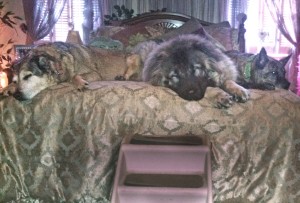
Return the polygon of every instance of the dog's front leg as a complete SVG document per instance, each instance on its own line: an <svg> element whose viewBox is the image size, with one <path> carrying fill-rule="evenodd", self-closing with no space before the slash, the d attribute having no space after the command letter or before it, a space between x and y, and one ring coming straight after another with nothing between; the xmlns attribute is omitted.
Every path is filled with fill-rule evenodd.
<svg viewBox="0 0 300 203"><path fill-rule="evenodd" d="M231 80L226 80L221 88L225 91L232 95L234 99L240 102L245 102L250 99L250 94L249 90L246 89L236 83L235 81Z"/></svg>
<svg viewBox="0 0 300 203"><path fill-rule="evenodd" d="M84 80L81 75L75 75L72 80L73 83L76 88L77 89L81 91L87 88L88 88L89 84L88 81Z"/></svg>
<svg viewBox="0 0 300 203"><path fill-rule="evenodd" d="M141 59L139 55L137 54L132 54L126 58L126 70L125 70L123 75L119 75L114 78L117 80L130 80L131 77L139 72L142 67L141 63Z"/></svg>

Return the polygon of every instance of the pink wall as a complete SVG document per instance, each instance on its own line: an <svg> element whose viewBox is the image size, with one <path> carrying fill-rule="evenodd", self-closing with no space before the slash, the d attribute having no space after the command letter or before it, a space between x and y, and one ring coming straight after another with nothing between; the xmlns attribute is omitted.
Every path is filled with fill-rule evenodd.
<svg viewBox="0 0 300 203"><path fill-rule="evenodd" d="M13 40L14 44L25 44L26 39L26 35L18 28L20 26L19 25L15 26L17 27L17 29L12 29L6 26L4 26L1 22L0 24L0 44L7 44L7 42L11 39ZM12 11L16 15L24 19L24 14L23 5L21 0L4 0L5 6L4 14L5 13L8 11ZM11 48L6 46L7 47L0 48L0 56L4 53L6 53L6 49ZM12 54L11 56L13 57L14 55ZM3 12L2 10L2 14L3 16Z"/></svg>

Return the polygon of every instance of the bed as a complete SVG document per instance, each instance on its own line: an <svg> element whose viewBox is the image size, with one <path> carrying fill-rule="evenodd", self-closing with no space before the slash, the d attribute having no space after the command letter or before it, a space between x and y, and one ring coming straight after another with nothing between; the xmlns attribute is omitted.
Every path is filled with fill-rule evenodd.
<svg viewBox="0 0 300 203"><path fill-rule="evenodd" d="M137 134L145 136L174 137L192 135L207 139L211 150L213 194L214 202L296 203L300 201L300 98L290 91L277 89L272 91L251 90L251 99L245 103L236 103L228 109L215 108L212 101L221 90L217 88L209 88L201 101L187 101L182 99L169 89L161 87L155 87L142 82L126 81L96 81L91 83L89 91L79 92L69 83L57 85L43 91L31 100L21 102L11 97L0 97L0 202L111 202L112 187L120 145L125 137ZM240 22L239 30L230 28L227 23L211 24L184 15L171 13L148 13L123 22L118 26L111 26L99 29L94 39L105 36L122 43L124 47L132 46L131 36L153 37L155 32L157 36L170 37L175 32L194 32L199 24L204 26L210 37L214 37L213 33L224 34L219 42L225 49L231 48L243 51L245 46L243 22ZM226 33L231 41L224 44Z"/></svg>

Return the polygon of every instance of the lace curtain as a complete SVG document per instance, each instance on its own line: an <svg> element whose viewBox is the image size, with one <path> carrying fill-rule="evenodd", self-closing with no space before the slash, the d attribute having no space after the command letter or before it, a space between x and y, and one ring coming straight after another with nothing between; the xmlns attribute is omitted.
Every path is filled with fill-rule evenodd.
<svg viewBox="0 0 300 203"><path fill-rule="evenodd" d="M272 0L265 0L268 6L270 12L279 29L282 34L294 47L291 64L288 71L288 77L291 84L290 88L293 92L297 92L298 87L298 95L300 95L299 85L297 81L298 77L298 69L300 65L299 57L300 51L300 0L281 0L284 2ZM286 7L290 10L290 16L284 16L281 4L290 5ZM289 30L286 23L287 21L293 22L293 26L292 30Z"/></svg>
<svg viewBox="0 0 300 203"><path fill-rule="evenodd" d="M65 4L66 0L23 0L24 11L25 15L25 19L28 27L28 31L26 43L31 44L36 41L41 39L46 36L50 32L60 16Z"/></svg>

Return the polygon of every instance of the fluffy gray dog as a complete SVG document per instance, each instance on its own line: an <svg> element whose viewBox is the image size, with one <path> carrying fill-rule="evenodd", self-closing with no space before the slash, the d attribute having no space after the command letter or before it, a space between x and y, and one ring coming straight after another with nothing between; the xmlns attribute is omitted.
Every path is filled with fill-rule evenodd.
<svg viewBox="0 0 300 203"><path fill-rule="evenodd" d="M249 91L236 83L237 75L238 73L235 66L230 58L225 55L222 51L209 41L196 35L182 35L162 43L155 47L149 54L145 61L142 75L143 80L157 86L165 86L175 91L181 98L188 100L199 100L203 97L208 86L219 87L232 96L237 101L244 102L249 99Z"/></svg>

